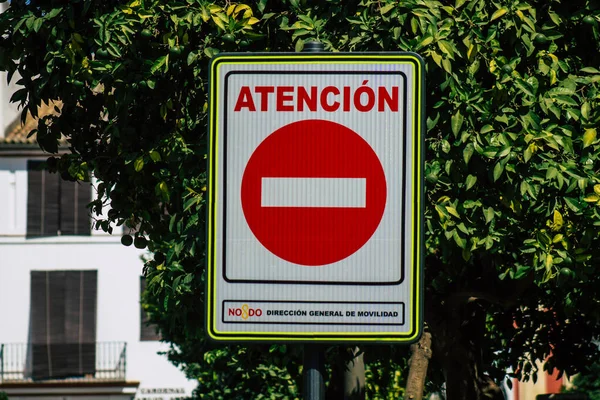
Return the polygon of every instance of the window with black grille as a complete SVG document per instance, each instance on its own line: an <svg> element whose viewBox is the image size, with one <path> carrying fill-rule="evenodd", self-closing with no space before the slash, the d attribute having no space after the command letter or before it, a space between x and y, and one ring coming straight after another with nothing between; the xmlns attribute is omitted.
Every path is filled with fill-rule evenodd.
<svg viewBox="0 0 600 400"><path fill-rule="evenodd" d="M140 329L140 341L156 341L161 340L161 336L156 325L151 323L147 312L144 308L142 300L140 304L141 313L140 320L141 320ZM142 297L146 289L146 280L144 276L140 276L140 297Z"/></svg>
<svg viewBox="0 0 600 400"><path fill-rule="evenodd" d="M70 377L81 377L94 374L96 363L96 320L97 298L97 271L85 270L87 271L31 271L31 304L30 308L31 352L31 375L33 379L56 379Z"/></svg>
<svg viewBox="0 0 600 400"><path fill-rule="evenodd" d="M69 235L90 235L91 231L90 215L87 206L91 201L91 186L87 183L63 181L59 174L53 174L41 169L43 162L30 160L28 164L27 228L27 237Z"/></svg>

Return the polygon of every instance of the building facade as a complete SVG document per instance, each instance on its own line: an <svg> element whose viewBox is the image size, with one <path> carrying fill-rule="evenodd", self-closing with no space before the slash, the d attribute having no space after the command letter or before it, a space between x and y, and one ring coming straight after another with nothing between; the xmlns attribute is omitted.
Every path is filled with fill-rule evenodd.
<svg viewBox="0 0 600 400"><path fill-rule="evenodd" d="M168 400L189 396L196 385L162 355L169 347L159 341L155 329L144 322L145 315L140 305L140 296L143 285L141 250L120 244L121 228L116 226L113 236L93 229L94 222L85 205L93 198L93 185L63 181L56 175L40 169L47 156L40 152L34 140L26 135L36 124L36 120L29 120L21 126L18 109L7 101L14 90L6 84L6 76L0 73L0 392L5 392L10 399L138 399ZM53 106L40 112L52 112Z"/></svg>

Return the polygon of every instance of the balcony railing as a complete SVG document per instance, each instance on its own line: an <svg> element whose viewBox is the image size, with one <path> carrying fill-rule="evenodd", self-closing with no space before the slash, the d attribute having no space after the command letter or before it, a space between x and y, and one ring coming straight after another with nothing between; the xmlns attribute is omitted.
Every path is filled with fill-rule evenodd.
<svg viewBox="0 0 600 400"><path fill-rule="evenodd" d="M124 381L126 377L126 364L127 360L126 353L127 347L125 342L97 342L95 345L95 355L91 355L95 358L95 367L82 374L75 370L70 374L66 368L67 373L62 375L60 381L66 380L82 382L97 381ZM58 380L51 376L42 378L36 377L35 369L36 370L34 353L32 344L11 344L0 344L0 383L17 382L26 382Z"/></svg>

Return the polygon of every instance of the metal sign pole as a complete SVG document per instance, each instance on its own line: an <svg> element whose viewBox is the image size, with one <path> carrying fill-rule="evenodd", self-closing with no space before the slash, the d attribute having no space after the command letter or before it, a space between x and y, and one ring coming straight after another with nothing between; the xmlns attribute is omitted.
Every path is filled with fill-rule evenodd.
<svg viewBox="0 0 600 400"><path fill-rule="evenodd" d="M309 344L305 344L303 354L303 370L304 400L325 400L324 363L324 347L321 345ZM321 42L311 41L304 44L303 52L324 52L324 46Z"/></svg>
<svg viewBox="0 0 600 400"><path fill-rule="evenodd" d="M304 397L305 400L325 400L324 368L324 348L322 345L308 344L304 344L303 363L303 375Z"/></svg>

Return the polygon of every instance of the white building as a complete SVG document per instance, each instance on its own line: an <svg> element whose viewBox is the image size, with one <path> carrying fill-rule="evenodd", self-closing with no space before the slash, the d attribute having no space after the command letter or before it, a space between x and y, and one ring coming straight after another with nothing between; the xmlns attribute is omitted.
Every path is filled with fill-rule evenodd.
<svg viewBox="0 0 600 400"><path fill-rule="evenodd" d="M25 138L30 125L20 126L18 111L7 101L14 90L6 85L6 75L0 73L0 393L4 392L12 399L138 399L169 400L189 396L197 383L189 380L159 352L167 351L168 345L158 342L154 329L145 325L140 304L140 293L142 268L141 251L120 243L120 227L111 235L91 230L91 219L85 207L92 195L92 186L60 181L57 175L37 170L39 163L47 158L32 140Z"/></svg>

